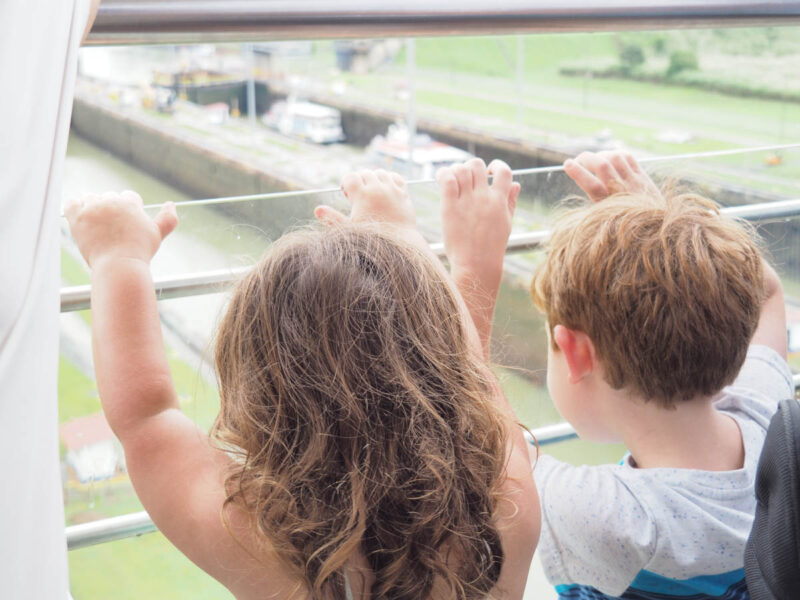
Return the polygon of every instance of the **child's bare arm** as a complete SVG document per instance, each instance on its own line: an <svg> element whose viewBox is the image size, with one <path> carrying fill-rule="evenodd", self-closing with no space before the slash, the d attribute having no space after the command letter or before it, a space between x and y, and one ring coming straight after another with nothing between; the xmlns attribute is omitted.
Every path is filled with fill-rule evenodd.
<svg viewBox="0 0 800 600"><path fill-rule="evenodd" d="M761 313L757 328L751 343L763 345L773 348L777 352L786 360L788 352L788 347L785 305L782 286L780 279L776 272L766 261L762 261L764 269L765 287L766 298Z"/></svg>
<svg viewBox="0 0 800 600"><path fill-rule="evenodd" d="M443 236L452 278L462 298L478 336L482 354L488 361L493 315L502 277L505 252L511 230L511 223L521 185L512 181L511 169L504 162L496 160L487 167L481 159L474 159L469 162L440 170L437 175L442 200ZM500 385L487 367L487 375L493 379L494 400L506 416L510 448L503 493L510 502L503 504L505 526L517 528L511 541L520 551L518 559L525 564L530 560L539 535L541 520L537 489L531 477L532 459L517 418ZM494 176L492 184L488 182L489 174ZM519 589L525 588L523 580Z"/></svg>
<svg viewBox="0 0 800 600"><path fill-rule="evenodd" d="M574 159L568 159L564 164L565 171L587 195L594 202L600 201L616 193L641 193L660 196L660 192L650 177L640 167L638 163L630 153L619 151L608 151L599 153L583 152Z"/></svg>
<svg viewBox="0 0 800 600"><path fill-rule="evenodd" d="M230 537L222 525L220 517L224 498L223 481L227 459L224 454L211 447L206 434L181 412L166 358L149 263L165 236L178 224L174 207L166 207L153 221L144 213L140 197L132 192L85 198L67 206L66 212L74 238L92 270L92 325L95 372L102 405L109 423L124 447L128 471L138 496L160 530L183 552L199 566L224 583L230 575L226 568L246 565L250 559Z"/></svg>
<svg viewBox="0 0 800 600"><path fill-rule="evenodd" d="M443 230L445 247L453 279L466 304L479 336L483 354L488 360L493 316L502 276L505 252L511 229L511 222L521 185L513 182L510 169L503 161L493 161L487 169L482 160L474 159L461 165L440 169L437 175L442 200ZM491 173L495 177L489 186L488 177Z"/></svg>

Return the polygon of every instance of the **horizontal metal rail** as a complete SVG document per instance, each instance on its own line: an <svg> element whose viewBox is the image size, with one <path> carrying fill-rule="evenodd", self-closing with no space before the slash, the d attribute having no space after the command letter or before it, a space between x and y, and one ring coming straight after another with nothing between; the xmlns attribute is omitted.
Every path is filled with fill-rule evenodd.
<svg viewBox="0 0 800 600"><path fill-rule="evenodd" d="M68 550L73 550L85 547L158 531L156 527L146 512L143 511L66 527L66 533Z"/></svg>
<svg viewBox="0 0 800 600"><path fill-rule="evenodd" d="M519 33L734 26L743 25L779 25L800 23L800 2L793 0L607 0L600 2L585 0L505 0L499 3L491 0L461 0L458 4L425 0L279 0L103 0L88 40L89 44L153 44L292 39L406 37L446 35Z"/></svg>
<svg viewBox="0 0 800 600"><path fill-rule="evenodd" d="M249 271L253 267L239 267L234 269L201 272L156 280L155 285L158 297L161 300L221 292ZM757 221L800 216L800 199L724 208L720 212L739 218ZM78 286L66 287L61 290L61 311L66 312L89 309L91 290L89 285ZM507 254L526 252L537 248L549 238L549 231L536 231L511 236L506 250ZM438 256L444 259L444 246L440 243L433 243L430 248Z"/></svg>
<svg viewBox="0 0 800 600"><path fill-rule="evenodd" d="M104 543L157 531L148 514L144 511L67 527L66 534L68 549L71 550ZM531 435L525 435L530 444L534 438L539 446L545 446L577 438L574 428L568 423L561 423L542 427L532 430ZM800 373L793 376L795 389L800 388Z"/></svg>

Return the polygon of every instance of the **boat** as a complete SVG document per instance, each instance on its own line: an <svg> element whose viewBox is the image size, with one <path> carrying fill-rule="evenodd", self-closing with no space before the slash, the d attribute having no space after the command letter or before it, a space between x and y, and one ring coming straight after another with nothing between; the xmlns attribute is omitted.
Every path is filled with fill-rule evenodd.
<svg viewBox="0 0 800 600"><path fill-rule="evenodd" d="M274 103L263 119L264 124L284 135L295 137L318 144L335 143L344 141L345 137L341 123L341 113L337 109L312 102L289 99Z"/></svg>
<svg viewBox="0 0 800 600"><path fill-rule="evenodd" d="M387 134L375 136L367 147L367 152L373 159L376 164L384 168L395 171L409 178L421 178L428 179L433 178L438 168L475 158L469 152L433 139L430 135L422 133L413 134L413 144L408 143L412 137L407 126L403 123L399 122L389 126Z"/></svg>

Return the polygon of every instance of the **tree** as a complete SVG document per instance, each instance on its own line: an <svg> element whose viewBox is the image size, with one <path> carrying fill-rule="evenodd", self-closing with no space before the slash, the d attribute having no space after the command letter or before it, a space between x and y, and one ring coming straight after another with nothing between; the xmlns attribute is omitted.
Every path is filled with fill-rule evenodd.
<svg viewBox="0 0 800 600"><path fill-rule="evenodd" d="M627 73L631 71L645 62L645 56L641 46L637 44L628 44L621 47L619 55L621 68Z"/></svg>
<svg viewBox="0 0 800 600"><path fill-rule="evenodd" d="M671 77L683 71L690 70L696 70L699 68L699 64L697 56L695 52L690 50L676 50L671 53L669 65L665 74L667 77Z"/></svg>

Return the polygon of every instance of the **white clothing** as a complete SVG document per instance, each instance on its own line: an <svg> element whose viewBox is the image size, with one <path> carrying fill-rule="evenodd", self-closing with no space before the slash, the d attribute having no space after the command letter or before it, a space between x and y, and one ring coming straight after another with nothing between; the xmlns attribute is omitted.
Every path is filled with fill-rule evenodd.
<svg viewBox="0 0 800 600"><path fill-rule="evenodd" d="M17 600L63 600L68 594L67 566L57 424L57 383L59 328L59 225L62 168L66 149L79 44L88 19L90 0L1 0L0 5L0 187L0 379L0 573L0 597Z"/></svg>
<svg viewBox="0 0 800 600"><path fill-rule="evenodd" d="M542 533L537 551L549 581L556 586L590 586L609 596L619 596L631 586L643 597L671 597L668 592L680 588L680 595L690 595L689 590L712 597L746 598L746 590L734 592L726 586L743 586L743 553L755 510L754 479L766 432L779 400L795 396L792 375L787 363L769 347L751 346L737 380L714 399L715 408L734 417L741 431L745 450L744 468L720 472L666 468L636 469L629 456L619 465L575 467L542 455L533 471L542 505ZM565 592L566 588L558 588L563 597L587 598L601 597L575 591ZM635 584L647 580L646 590ZM693 581L701 587L692 589Z"/></svg>

